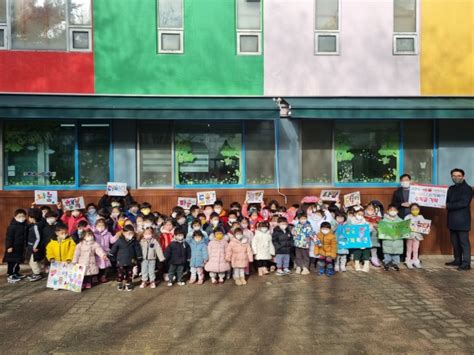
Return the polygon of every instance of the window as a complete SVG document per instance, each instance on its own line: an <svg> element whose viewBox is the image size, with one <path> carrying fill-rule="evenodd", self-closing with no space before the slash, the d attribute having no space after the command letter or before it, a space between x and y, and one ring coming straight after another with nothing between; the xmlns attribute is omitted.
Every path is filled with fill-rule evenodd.
<svg viewBox="0 0 474 355"><path fill-rule="evenodd" d="M110 147L109 124L76 124L72 122L44 121L17 121L6 121L4 128L5 186L32 186L57 186L77 188L81 185L104 185L109 181ZM79 176L79 182L75 176Z"/></svg>
<svg viewBox="0 0 474 355"><path fill-rule="evenodd" d="M157 122L145 123L139 126L138 141L139 139L139 183L140 187L168 186L172 185L172 138L173 136L172 123L167 121L162 122Z"/></svg>
<svg viewBox="0 0 474 355"><path fill-rule="evenodd" d="M302 154L301 159L303 184L332 184L333 134L333 126L332 121L318 120L316 121L302 121L301 126L301 138Z"/></svg>
<svg viewBox="0 0 474 355"><path fill-rule="evenodd" d="M418 38L417 4L417 0L394 0L394 31L393 48L394 54L418 54Z"/></svg>
<svg viewBox="0 0 474 355"><path fill-rule="evenodd" d="M236 21L237 25L237 54L242 55L259 55L262 53L261 46L261 0L236 0L237 9L236 10L237 17Z"/></svg>
<svg viewBox="0 0 474 355"><path fill-rule="evenodd" d="M336 171L336 182L341 183L394 183L398 180L399 170L400 131L398 122L380 122L373 121L369 122L336 122L335 137Z"/></svg>
<svg viewBox="0 0 474 355"><path fill-rule="evenodd" d="M340 7L339 0L315 0L315 54L320 55L338 55L340 51L339 46L340 18Z"/></svg>
<svg viewBox="0 0 474 355"><path fill-rule="evenodd" d="M175 157L175 165L176 169L175 180L176 185L201 185L205 184L220 185L237 185L242 183L242 126L241 122L213 123L180 122L176 124L174 141Z"/></svg>
<svg viewBox="0 0 474 355"><path fill-rule="evenodd" d="M246 164L246 181L247 185L265 185L274 184L275 180L275 138L274 121L250 121L245 124L245 142Z"/></svg>
<svg viewBox="0 0 474 355"><path fill-rule="evenodd" d="M79 128L79 153L80 185L100 185L105 184L109 181L110 147L110 143L109 124L81 124Z"/></svg>
<svg viewBox="0 0 474 355"><path fill-rule="evenodd" d="M420 183L431 183L433 176L433 122L430 120L413 120L403 122L404 163L404 167L402 173L406 173L410 174L413 180Z"/></svg>
<svg viewBox="0 0 474 355"><path fill-rule="evenodd" d="M92 25L91 14L91 0L0 0L0 47L7 49L26 50L91 51L92 47L91 30Z"/></svg>
<svg viewBox="0 0 474 355"><path fill-rule="evenodd" d="M158 53L184 53L183 43L184 29L183 0L157 0L158 16Z"/></svg>

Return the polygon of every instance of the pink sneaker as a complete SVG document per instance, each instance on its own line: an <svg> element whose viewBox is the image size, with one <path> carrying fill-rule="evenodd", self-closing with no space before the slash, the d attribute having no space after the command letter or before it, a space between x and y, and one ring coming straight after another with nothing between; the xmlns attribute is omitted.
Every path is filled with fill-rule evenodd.
<svg viewBox="0 0 474 355"><path fill-rule="evenodd" d="M155 282L151 282L150 284L150 288L155 289L156 287L156 286Z"/></svg>
<svg viewBox="0 0 474 355"><path fill-rule="evenodd" d="M191 279L190 277L189 284L194 284L196 281L196 279L192 277Z"/></svg>
<svg viewBox="0 0 474 355"><path fill-rule="evenodd" d="M85 289L91 289L92 285L91 283L86 283L85 285Z"/></svg>
<svg viewBox="0 0 474 355"><path fill-rule="evenodd" d="M143 281L140 286L141 289L145 288L147 286L147 282Z"/></svg>
<svg viewBox="0 0 474 355"><path fill-rule="evenodd" d="M100 278L100 282L103 283L107 283L108 281L105 275L102 275Z"/></svg>
<svg viewBox="0 0 474 355"><path fill-rule="evenodd" d="M378 268L381 267L381 264L380 260L376 257L371 257L371 259L370 260L373 266Z"/></svg>
<svg viewBox="0 0 474 355"><path fill-rule="evenodd" d="M198 285L202 285L204 282L204 280L203 279L199 279L197 282Z"/></svg>
<svg viewBox="0 0 474 355"><path fill-rule="evenodd" d="M219 279L219 283L222 284L223 284L225 280L223 279Z"/></svg>
<svg viewBox="0 0 474 355"><path fill-rule="evenodd" d="M217 280L214 278L212 278L211 281L212 284L217 284Z"/></svg>

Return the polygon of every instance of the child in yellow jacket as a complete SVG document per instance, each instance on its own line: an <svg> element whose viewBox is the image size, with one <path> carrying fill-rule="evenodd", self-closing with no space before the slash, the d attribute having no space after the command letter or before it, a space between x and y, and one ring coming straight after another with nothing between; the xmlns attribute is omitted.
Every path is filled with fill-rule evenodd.
<svg viewBox="0 0 474 355"><path fill-rule="evenodd" d="M58 225L55 229L55 235L47 245L46 250L46 257L49 262L69 262L73 261L76 245L72 238L67 233L67 227L63 225Z"/></svg>
<svg viewBox="0 0 474 355"><path fill-rule="evenodd" d="M337 255L337 240L335 236L332 231L331 224L328 222L323 222L320 227L320 231L317 235L317 238L315 242L314 253L318 258L319 274L321 276L325 274L329 277L334 275L334 267L333 263Z"/></svg>

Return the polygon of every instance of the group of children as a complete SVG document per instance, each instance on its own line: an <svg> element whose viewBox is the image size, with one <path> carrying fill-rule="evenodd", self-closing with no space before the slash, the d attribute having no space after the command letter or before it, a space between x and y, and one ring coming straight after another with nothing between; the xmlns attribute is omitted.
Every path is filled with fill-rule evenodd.
<svg viewBox="0 0 474 355"><path fill-rule="evenodd" d="M111 197L106 195L96 204L88 204L84 210L63 211L59 202L55 211L48 206L32 206L28 211L17 209L7 230L4 261L8 263L8 282L17 283L26 277L20 274L20 264L27 260L33 273L26 278L32 282L41 280L51 262L77 263L86 266L83 288L88 289L94 284L108 282L110 271L116 275L118 290L132 291L134 276L141 276L140 288L156 288L157 274L171 286L176 283L182 287L189 276L189 284L204 284L206 271L213 284L220 284L233 277L235 285L245 285L253 269L260 277L275 271L278 276L290 274L293 266L294 273L307 276L313 270L319 275L333 276L335 272L344 272L351 257L356 271L368 272L371 267L400 270L400 257L404 252L404 239L379 241L377 228L381 220L396 222L402 220L396 206L390 204L385 213L382 203L374 201L365 206L344 207L338 202L327 203L315 198L287 208L272 200L266 204L231 203L229 211L224 209L222 201L216 201L213 205L193 206L188 210L174 206L169 217L153 210L149 203L139 204L129 197ZM344 224L351 225L370 225L371 247L363 249L339 249L335 230ZM421 267L418 252L422 234L412 232L407 240L405 264L409 269ZM414 203L405 219L422 219L419 206ZM378 257L383 253L383 263Z"/></svg>

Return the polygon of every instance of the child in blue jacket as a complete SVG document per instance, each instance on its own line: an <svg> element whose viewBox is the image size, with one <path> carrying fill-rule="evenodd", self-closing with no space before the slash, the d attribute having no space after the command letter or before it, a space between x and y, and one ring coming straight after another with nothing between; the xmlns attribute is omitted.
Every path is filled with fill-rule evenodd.
<svg viewBox="0 0 474 355"><path fill-rule="evenodd" d="M188 243L191 249L190 268L191 275L189 283L192 284L196 282L196 279L198 279L197 284L203 284L204 280L204 266L209 259L208 252L207 243L201 231L194 231L191 239L188 239Z"/></svg>

